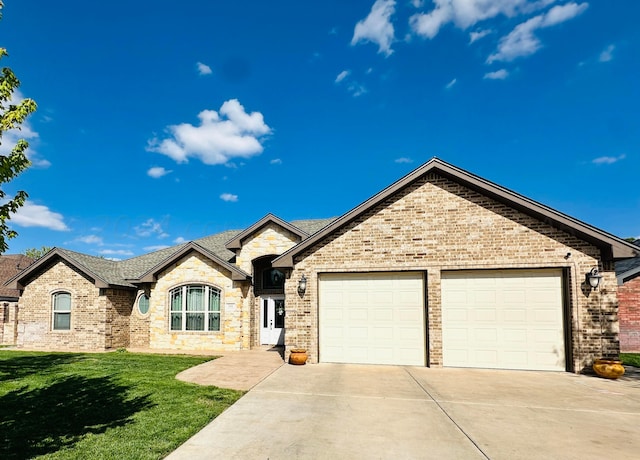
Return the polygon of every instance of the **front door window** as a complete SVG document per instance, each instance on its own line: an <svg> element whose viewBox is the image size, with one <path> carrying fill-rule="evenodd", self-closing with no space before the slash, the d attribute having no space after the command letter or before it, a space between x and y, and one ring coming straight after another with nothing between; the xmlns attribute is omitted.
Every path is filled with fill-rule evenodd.
<svg viewBox="0 0 640 460"><path fill-rule="evenodd" d="M261 327L260 340L261 344L272 345L284 345L284 328L286 312L284 298L280 297L268 297L261 300Z"/></svg>

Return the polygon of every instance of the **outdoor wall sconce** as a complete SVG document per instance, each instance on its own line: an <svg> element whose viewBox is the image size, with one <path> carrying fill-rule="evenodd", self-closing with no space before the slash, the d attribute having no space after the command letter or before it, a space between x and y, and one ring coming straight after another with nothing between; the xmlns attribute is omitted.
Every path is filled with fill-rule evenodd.
<svg viewBox="0 0 640 460"><path fill-rule="evenodd" d="M600 284L601 278L602 280L602 275L599 274L599 271L597 267L594 267L593 269L586 273L586 282L591 286L592 290L596 290Z"/></svg>
<svg viewBox="0 0 640 460"><path fill-rule="evenodd" d="M307 286L307 280L305 275L303 274L299 281L298 286L298 294L302 296L305 294Z"/></svg>

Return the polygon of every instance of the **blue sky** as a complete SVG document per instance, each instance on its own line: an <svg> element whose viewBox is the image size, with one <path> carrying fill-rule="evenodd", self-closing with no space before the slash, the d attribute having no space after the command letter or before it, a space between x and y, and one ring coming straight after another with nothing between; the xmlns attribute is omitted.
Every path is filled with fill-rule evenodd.
<svg viewBox="0 0 640 460"><path fill-rule="evenodd" d="M34 98L39 105L21 134L29 139L32 167L4 188L10 193L24 188L31 198L10 223L20 236L10 241L9 254L40 246L56 246L111 258L126 258L228 229L243 229L270 212L286 220L339 216L434 156L621 237L640 236L640 196L637 183L640 166L640 53L639 2L632 0L599 1L510 0L216 1L166 1L6 0L0 31L0 44L10 52L5 61L23 81L19 96ZM16 135L10 132L3 139L3 150Z"/></svg>

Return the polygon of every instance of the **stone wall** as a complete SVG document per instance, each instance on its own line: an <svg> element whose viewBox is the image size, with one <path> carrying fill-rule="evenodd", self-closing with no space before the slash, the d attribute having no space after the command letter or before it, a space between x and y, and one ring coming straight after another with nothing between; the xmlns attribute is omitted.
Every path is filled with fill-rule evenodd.
<svg viewBox="0 0 640 460"><path fill-rule="evenodd" d="M249 284L231 280L229 272L196 252L192 252L181 259L174 266L160 273L150 296L149 325L150 329L149 344L150 348L189 350L238 350L250 347L250 332L248 327L250 322L250 312L246 300ZM185 284L205 284L213 286L221 290L221 327L219 332L208 332L190 331L186 332L170 331L169 324L169 291L173 288Z"/></svg>
<svg viewBox="0 0 640 460"><path fill-rule="evenodd" d="M602 310L609 332L605 338L607 353L614 353L618 348L616 325L617 304L614 273L610 271L605 273L606 291L593 294L584 287L584 274L599 263L600 254L597 248L571 234L557 230L548 223L540 221L443 177L430 173L359 217L295 259L295 268L286 284L288 320L285 338L286 347L305 347L310 351L310 362L318 362L318 274L326 272L356 272L411 270L427 272L428 355L431 366L442 366L441 271L461 269L564 268L568 274L568 295L571 309L573 366L579 372L602 352L599 314ZM301 298L297 292L298 281L304 273L308 280L307 293Z"/></svg>
<svg viewBox="0 0 640 460"><path fill-rule="evenodd" d="M240 268L255 277L253 270L253 261L260 257L271 255L279 255L285 252L297 244L301 240L298 236L286 229L273 223L269 223L244 240L242 243L242 248L237 252L236 263ZM248 319L247 326L251 332L251 341L250 346L255 347L260 345L260 297L256 296L251 292L245 300L245 307L250 311L250 315ZM285 329L287 326L285 321Z"/></svg>
<svg viewBox="0 0 640 460"><path fill-rule="evenodd" d="M19 347L54 350L104 350L106 346L106 321L107 297L99 295L99 289L88 279L78 271L60 259L55 262L37 277L27 284L19 301L17 343ZM64 331L56 331L52 329L52 295L59 291L69 292L71 296L71 329Z"/></svg>
<svg viewBox="0 0 640 460"><path fill-rule="evenodd" d="M619 311L620 333L620 344L621 352L640 352L640 276L627 281L624 285L618 287Z"/></svg>

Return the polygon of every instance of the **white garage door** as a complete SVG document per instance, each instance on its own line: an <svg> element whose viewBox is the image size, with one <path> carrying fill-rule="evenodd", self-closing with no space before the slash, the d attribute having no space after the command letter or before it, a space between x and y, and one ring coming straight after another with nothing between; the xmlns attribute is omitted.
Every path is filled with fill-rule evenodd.
<svg viewBox="0 0 640 460"><path fill-rule="evenodd" d="M412 365L425 366L425 334L423 277L422 273L368 273L364 274L322 274L319 279L319 357L322 362Z"/></svg>
<svg viewBox="0 0 640 460"><path fill-rule="evenodd" d="M444 366L565 371L562 283L562 271L553 269L534 270L474 271L442 272L442 304L443 362Z"/></svg>

